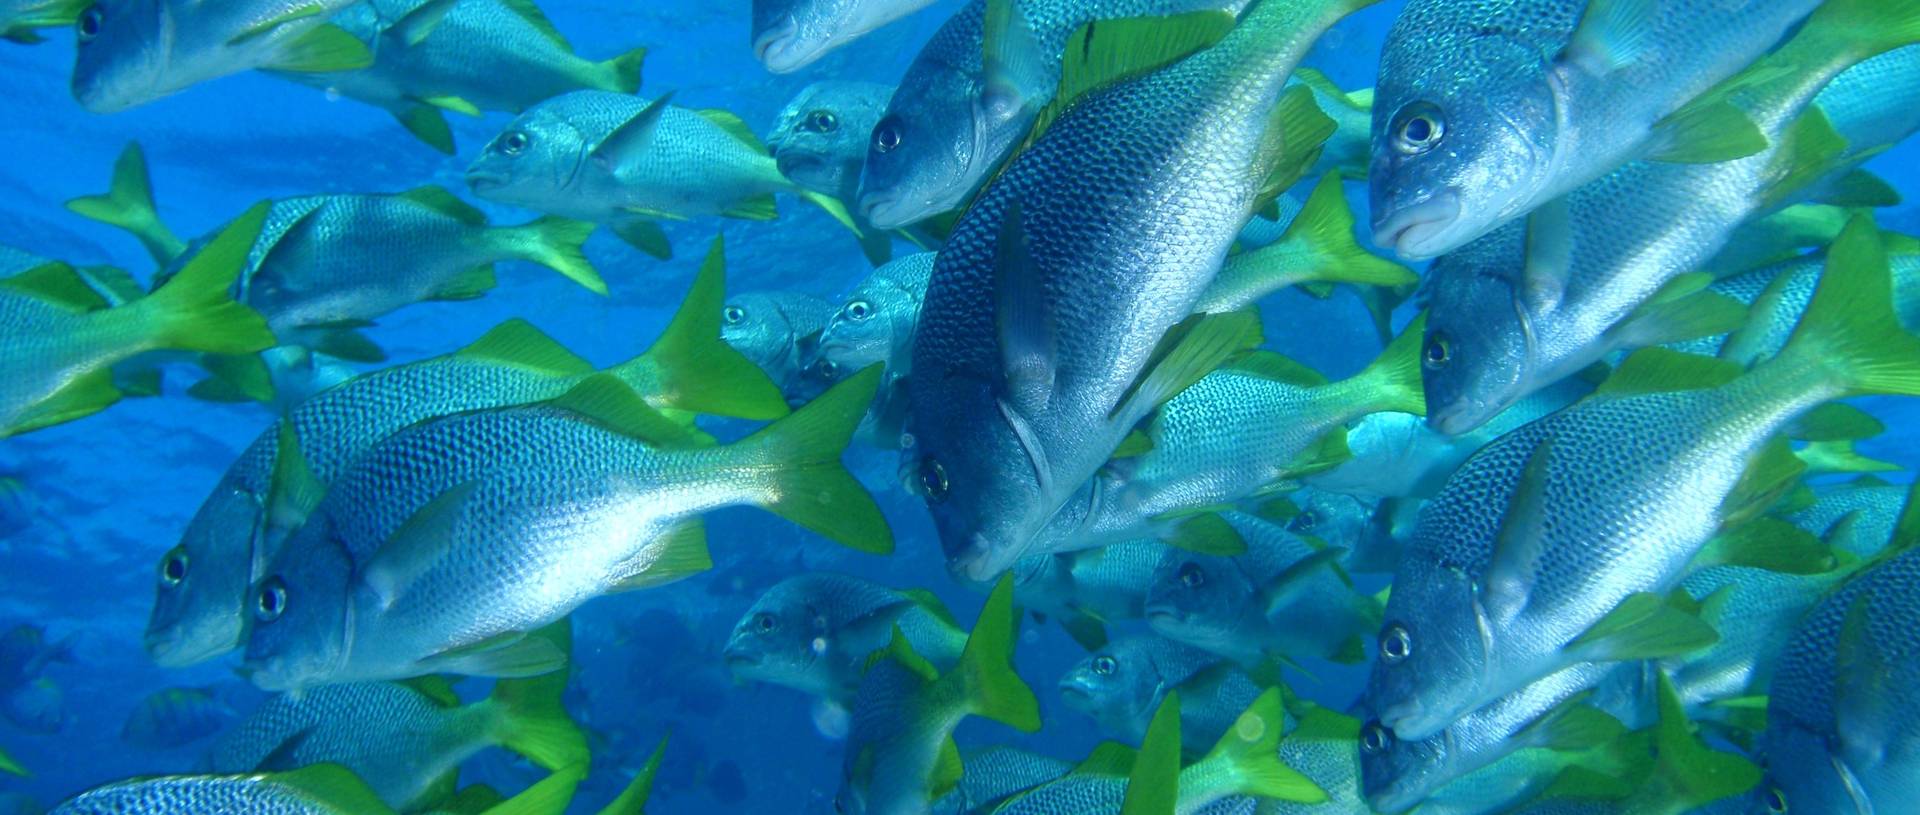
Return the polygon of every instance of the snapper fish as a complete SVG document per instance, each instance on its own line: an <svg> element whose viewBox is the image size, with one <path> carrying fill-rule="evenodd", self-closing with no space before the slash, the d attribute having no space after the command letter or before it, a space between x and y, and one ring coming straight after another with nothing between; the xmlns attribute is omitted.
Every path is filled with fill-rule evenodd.
<svg viewBox="0 0 1920 815"><path fill-rule="evenodd" d="M844 705L851 702L870 655L885 648L897 629L915 650L938 669L949 669L958 658L966 636L952 623L950 614L929 592L898 591L848 575L814 572L792 576L768 589L737 622L722 654L734 677L780 684Z"/></svg>
<svg viewBox="0 0 1920 815"><path fill-rule="evenodd" d="M865 158L867 137L880 117L895 88L877 83L841 80L821 80L805 86L779 113L765 140L780 172L799 185L847 202L857 197L861 167Z"/></svg>
<svg viewBox="0 0 1920 815"><path fill-rule="evenodd" d="M1410 260L1437 258L1637 158L1710 163L1753 155L1769 141L1738 108L1722 104L1684 111L1690 101L1753 63L1821 3L1817 0L1747 3L1700 0L1652 3L1631 0L1520 0L1467 4L1438 0L1415 0L1400 14L1383 49L1373 126L1374 161L1370 185L1375 241Z"/></svg>
<svg viewBox="0 0 1920 815"><path fill-rule="evenodd" d="M1794 477L1802 465L1769 439L1797 417L1832 399L1861 394L1920 394L1920 339L1901 332L1891 311L1886 254L1870 220L1857 217L1829 252L1827 270L1790 343L1777 355L1744 374L1731 364L1649 348L1630 358L1594 396L1497 439L1467 460L1423 512L1397 570L1367 694L1382 723L1403 739L1428 739L1464 714L1574 662L1666 657L1712 643L1717 636L1685 599L1667 595L1723 521L1751 514Z"/></svg>
<svg viewBox="0 0 1920 815"><path fill-rule="evenodd" d="M404 678L445 671L473 675L522 677L554 671L566 665L566 654L544 639L526 636L599 595L662 585L711 568L701 514L724 506L756 505L855 549L890 552L892 537L870 495L841 465L840 456L872 397L877 369L845 381L798 411L739 441L723 446L652 409L613 376L590 377L553 403L451 415L414 425L379 442L329 485L325 498L282 548L249 601L255 618L245 648L251 680L265 690L290 690L322 684ZM518 576L511 588L497 583L503 567Z"/></svg>
<svg viewBox="0 0 1920 815"><path fill-rule="evenodd" d="M211 4L194 0L99 0L80 12L76 24L78 51L71 84L74 97L91 113L113 113L147 103L202 82L258 68L306 72L332 72L366 67L374 58L364 43L326 20L352 4L350 0L244 0Z"/></svg>
<svg viewBox="0 0 1920 815"><path fill-rule="evenodd" d="M1060 694L1067 706L1093 719L1105 736L1130 744L1142 744L1154 714L1169 695L1177 692L1182 700L1182 743L1196 747L1216 742L1260 694L1262 690L1243 672L1217 655L1148 633L1115 640L1076 663L1059 681Z"/></svg>
<svg viewBox="0 0 1920 815"><path fill-rule="evenodd" d="M799 291L741 292L730 297L721 312L721 338L755 363L792 399L803 398L818 376L813 362L825 326L831 318L832 303ZM853 371L865 366L849 366L844 370Z"/></svg>
<svg viewBox="0 0 1920 815"><path fill-rule="evenodd" d="M322 392L296 406L278 427L261 433L230 466L187 525L178 543L161 556L157 570L155 606L145 633L145 648L160 665L181 666L209 659L242 644L252 615L250 594L288 535L303 523L326 488L348 471L352 463L388 436L421 421L453 413L533 403L557 398L596 373L594 367L524 321L514 320L497 327L459 352L368 373ZM724 300L724 247L717 239L684 301L652 349L605 372L632 387L657 408L762 419L776 418L788 412L783 397L761 372L719 339L721 304Z"/></svg>
<svg viewBox="0 0 1920 815"><path fill-rule="evenodd" d="M90 790L57 806L48 815L397 815L372 790L349 770L336 764L323 764L286 772L261 772L231 775L193 775L167 776L116 782ZM482 815L563 815L585 770L577 767L552 774L511 798L474 811ZM636 784L599 815L640 815L647 789L637 778Z"/></svg>
<svg viewBox="0 0 1920 815"><path fill-rule="evenodd" d="M770 71L777 74L792 73L868 33L930 5L933 0L753 0L751 42L755 57Z"/></svg>

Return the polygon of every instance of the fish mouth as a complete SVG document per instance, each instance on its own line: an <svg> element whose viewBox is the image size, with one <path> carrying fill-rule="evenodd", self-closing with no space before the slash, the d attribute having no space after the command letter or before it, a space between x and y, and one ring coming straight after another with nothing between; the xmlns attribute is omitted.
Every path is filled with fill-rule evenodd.
<svg viewBox="0 0 1920 815"><path fill-rule="evenodd" d="M470 169L465 173L464 180L471 190L477 193L497 189L506 185L507 181L505 176L495 173L479 170Z"/></svg>
<svg viewBox="0 0 1920 815"><path fill-rule="evenodd" d="M760 656L745 651L729 648L723 651L723 660L729 671L736 674L743 669L748 669L758 667L762 661Z"/></svg>
<svg viewBox="0 0 1920 815"><path fill-rule="evenodd" d="M1426 422L1434 430L1447 436L1456 436L1470 432L1485 423L1484 410L1475 404L1460 402L1431 411Z"/></svg>
<svg viewBox="0 0 1920 815"><path fill-rule="evenodd" d="M782 18L777 25L762 32L754 38L752 45L754 56L771 72L781 74L793 72L817 59L817 53L798 46L798 24L792 16Z"/></svg>
<svg viewBox="0 0 1920 815"><path fill-rule="evenodd" d="M881 229L890 229L901 228L913 222L904 216L895 196L874 192L864 192L859 196L858 207L863 218L870 224Z"/></svg>
<svg viewBox="0 0 1920 815"><path fill-rule="evenodd" d="M993 548L983 534L975 534L965 548L947 558L947 568L954 578L978 584L990 584L1004 568L995 555Z"/></svg>
<svg viewBox="0 0 1920 815"><path fill-rule="evenodd" d="M1453 190L1443 190L1417 203L1394 210L1386 217L1377 221L1374 228L1374 240L1376 244L1392 250L1403 259L1411 261L1427 260L1437 256L1451 247L1445 243L1461 213L1459 197Z"/></svg>
<svg viewBox="0 0 1920 815"><path fill-rule="evenodd" d="M1064 701L1071 705L1077 702L1092 702L1092 691L1081 683L1071 678L1066 678L1061 681L1058 689Z"/></svg>
<svg viewBox="0 0 1920 815"><path fill-rule="evenodd" d="M1428 712L1416 698L1385 706L1380 709L1379 720L1382 725L1394 733L1396 738L1407 741L1419 741L1424 740L1443 730L1447 723L1434 723L1423 720L1430 717Z"/></svg>
<svg viewBox="0 0 1920 815"><path fill-rule="evenodd" d="M1158 630L1164 627L1183 625L1187 620L1189 616L1177 608L1169 606L1160 605L1156 606L1149 606L1144 609L1144 616L1149 626Z"/></svg>

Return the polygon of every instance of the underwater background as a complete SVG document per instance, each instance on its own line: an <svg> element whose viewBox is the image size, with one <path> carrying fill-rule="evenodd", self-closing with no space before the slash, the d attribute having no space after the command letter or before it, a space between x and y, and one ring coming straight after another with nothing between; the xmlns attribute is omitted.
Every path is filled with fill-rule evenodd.
<svg viewBox="0 0 1920 815"><path fill-rule="evenodd" d="M120 736L128 716L148 693L171 686L202 687L241 714L265 696L234 674L234 657L184 669L164 670L149 662L139 639L153 602L154 565L240 450L276 420L258 405L210 403L182 397L184 377L168 379L166 398L131 399L87 419L0 441L0 472L21 482L0 508L0 628L26 622L72 644L72 657L46 669L62 698L50 733L0 721L0 748L31 766L31 778L0 777L0 814L13 793L48 805L111 779L195 770L208 740L156 752L130 745ZM719 654L734 623L766 586L797 571L828 569L935 592L963 620L972 620L983 598L949 579L921 501L898 488L897 454L855 445L847 461L886 511L898 545L890 557L854 553L753 509L728 509L708 516L714 570L659 589L599 598L575 613L575 672L567 703L591 735L595 768L572 811L593 811L616 793L665 733L673 736L648 809L653 813L830 811L841 763L836 724L797 690L732 681ZM182 237L204 234L261 199L320 193L394 192L442 184L502 223L528 221L534 214L474 199L462 183L463 169L512 115L450 116L460 152L445 157L412 138L379 109L255 72L226 77L122 113L90 115L69 94L73 34L57 29L40 45L0 44L0 244L79 264L113 264L149 280L153 262L128 235L68 212L62 202L106 189L114 159L130 140L144 146L161 217ZM604 299L527 263L503 263L495 289L475 301L418 303L382 318L369 332L396 364L453 351L510 317L523 317L598 366L637 354L665 327L713 235L725 235L728 291L799 290L834 301L872 269L845 231L816 209L784 196L775 221L703 218L665 223L677 257L649 258L602 230L585 250L612 290ZM644 4L546 0L541 7L581 54L595 60L647 45L643 96L673 91L676 105L730 109L763 135L795 92L821 78L896 82L922 42L961 4L948 0L871 34L794 74L771 75L752 57L747 3L676 0ZM1263 300L1267 345L1336 378L1360 369L1380 348L1360 303L1344 290L1328 301L1286 291ZM1056 626L1026 624L1021 629L1016 665L1039 696L1046 727L1031 736L982 720L962 724L959 741L1014 744L1073 760L1100 741L1092 722L1062 707L1054 682L1086 653ZM1402 4L1389 0L1346 19L1321 39L1306 62L1349 89L1372 86L1382 39ZM1861 444L1861 453L1893 462L1920 463L1920 406L1910 401L1860 399L1890 430ZM1293 690L1322 704L1345 709L1365 681L1362 666L1293 679ZM465 777L517 790L543 772L501 749L469 762ZM1909 141L1866 165L1910 197L1920 192L1920 147ZM1879 214L1889 232L1920 229L1920 210L1904 205ZM1352 193L1359 221L1365 224L1364 194Z"/></svg>

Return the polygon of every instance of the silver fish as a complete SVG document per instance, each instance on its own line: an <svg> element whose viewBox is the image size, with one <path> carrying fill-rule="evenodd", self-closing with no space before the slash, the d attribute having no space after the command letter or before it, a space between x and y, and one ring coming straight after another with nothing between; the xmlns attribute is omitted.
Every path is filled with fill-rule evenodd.
<svg viewBox="0 0 1920 815"><path fill-rule="evenodd" d="M194 0L102 0L81 11L76 27L79 46L72 82L73 95L89 112L112 113L146 103L204 81L257 68L322 72L361 68L371 63L373 57L364 44L345 31L326 23L329 16L351 5L351 0L247 0L243 2L205 3Z"/></svg>

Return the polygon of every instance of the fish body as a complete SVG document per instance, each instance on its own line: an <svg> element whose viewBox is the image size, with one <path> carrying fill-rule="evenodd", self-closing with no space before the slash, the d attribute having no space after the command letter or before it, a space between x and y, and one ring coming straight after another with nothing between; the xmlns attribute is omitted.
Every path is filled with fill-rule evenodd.
<svg viewBox="0 0 1920 815"><path fill-rule="evenodd" d="M1021 68L989 77L985 63L987 0L972 0L939 29L915 57L872 133L861 180L859 210L870 222L883 228L898 228L960 206L1009 156L1057 89L1067 39L1078 27L1095 20L1173 15L1185 12L1215 10L1237 15L1248 4L1242 0L1045 0L1015 4L1018 55L1007 60Z"/></svg>
<svg viewBox="0 0 1920 815"><path fill-rule="evenodd" d="M1188 316L1254 208L1272 141L1263 141L1282 85L1314 36L1353 9L1354 4L1311 2L1263 5L1216 44L1164 68L1112 84L1079 98L997 177L961 218L936 261L915 339L909 388L915 441L907 460L923 486L951 570L979 580L1002 572L1032 550L1031 539L1108 458L1134 424L1168 394L1135 391L1134 382L1152 374L1156 349L1168 331Z"/></svg>
<svg viewBox="0 0 1920 815"><path fill-rule="evenodd" d="M1819 257L1784 261L1718 280L1708 289L1749 306L1763 306L1759 314L1750 314L1748 322L1737 336L1739 340L1732 352L1741 361L1757 360L1776 353L1785 343L1817 284L1822 262ZM1895 313L1908 331L1920 330L1920 247L1895 247L1890 251ZM1729 336L1716 335L1668 345L1674 350L1717 356L1728 344ZM1770 296L1762 304L1761 295L1770 292Z"/></svg>
<svg viewBox="0 0 1920 815"><path fill-rule="evenodd" d="M122 730L121 739L137 746L152 750L173 749L220 732L237 717L234 710L207 690L196 688L168 688L149 695L134 709Z"/></svg>
<svg viewBox="0 0 1920 815"><path fill-rule="evenodd" d="M1864 560L1875 556L1890 539L1907 497L1907 488L1898 485L1867 483L1830 485L1817 491L1815 503L1788 516L1788 520L1842 550Z"/></svg>
<svg viewBox="0 0 1920 815"><path fill-rule="evenodd" d="M794 184L781 175L772 156L729 114L664 105L650 109L650 101L626 94L585 89L557 96L527 109L487 146L465 174L469 185L480 198L579 220L614 224L649 218L681 219L719 215L765 219L773 217L771 194L794 190ZM622 128L647 110L652 123L633 131ZM623 138L608 141L619 130Z"/></svg>
<svg viewBox="0 0 1920 815"><path fill-rule="evenodd" d="M826 54L872 31L930 5L933 0L753 0L751 43L756 58L770 71L781 74L791 73L811 64Z"/></svg>
<svg viewBox="0 0 1920 815"><path fill-rule="evenodd" d="M853 201L857 195L861 169L866 155L867 138L884 111L894 88L885 84L843 80L823 80L807 85L781 110L765 140L780 172L797 184L844 201Z"/></svg>
<svg viewBox="0 0 1920 815"><path fill-rule="evenodd" d="M870 654L885 648L897 626L915 650L938 668L950 667L958 658L965 636L919 599L854 576L814 571L780 581L759 598L735 626L723 653L733 676L789 686L818 697L843 704L851 702Z"/></svg>
<svg viewBox="0 0 1920 815"><path fill-rule="evenodd" d="M442 670L479 675L533 675L565 664L548 643L523 635L559 619L595 595L670 582L710 567L699 513L730 505L757 504L865 548L890 549L891 539L865 491L838 466L839 454L871 397L872 375L845 383L786 420L731 446L717 447L653 412L617 382L583 386L613 414L598 421L566 408L534 407L455 415L418 424L385 439L328 487L325 500L283 547L260 586L246 654L255 684L272 691L325 683L411 677ZM786 501L796 479L810 479L804 505ZM503 565L515 578L503 587Z"/></svg>
<svg viewBox="0 0 1920 815"><path fill-rule="evenodd" d="M1169 548L1165 543L1151 538L1120 542L1089 549L1029 556L1018 562L1013 570L1017 595L1022 607L1067 619L1082 615L1101 622L1144 619L1144 606L1153 574Z"/></svg>
<svg viewBox="0 0 1920 815"><path fill-rule="evenodd" d="M1212 653L1150 634L1117 639L1078 662L1059 680L1060 693L1067 706L1095 720L1104 736L1134 745L1144 741L1149 723L1168 692L1178 690L1181 699L1182 744L1196 747L1216 742L1262 690L1242 672Z"/></svg>
<svg viewBox="0 0 1920 815"><path fill-rule="evenodd" d="M1773 145L1751 157L1710 164L1635 162L1610 173L1543 207L1526 222L1512 222L1435 261L1427 282L1426 391L1430 421L1443 433L1464 433L1540 387L1572 375L1615 350L1721 332L1738 324L1731 304L1661 297L1663 287L1710 260L1742 223L1790 201L1792 195L1823 173L1852 166L1857 144L1822 161L1794 157L1783 146L1824 116L1813 102L1829 80L1875 54L1873 37L1846 28L1872 24L1875 5L1842 4L1815 16L1768 64L1791 72L1738 88L1729 102L1749 114ZM1902 48L1891 53L1920 59L1920 50ZM1887 98L1904 98L1910 91L1891 89ZM1897 22L1880 20L1894 31L1907 31Z"/></svg>
<svg viewBox="0 0 1920 815"><path fill-rule="evenodd" d="M1920 641L1915 638L1916 609L1912 587L1920 577L1920 554L1909 551L1881 561L1825 598L1800 622L1781 657L1768 693L1767 732L1760 742L1768 777L1755 790L1751 812L1792 811L1911 813L1920 797L1914 763L1917 729L1910 713L1916 686L1914 671Z"/></svg>
<svg viewBox="0 0 1920 815"><path fill-rule="evenodd" d="M1001 802L1019 793L1059 778L1074 768L1070 762L1016 748L996 746L962 751L964 774L954 791L935 802L932 808L933 815L987 815Z"/></svg>
<svg viewBox="0 0 1920 815"><path fill-rule="evenodd" d="M287 784L270 776L250 774L231 776L182 776L118 782L86 792L54 808L49 815L346 815L354 810L343 808L298 786Z"/></svg>
<svg viewBox="0 0 1920 815"><path fill-rule="evenodd" d="M362 67L372 60L366 48L342 30L326 26L328 17L352 4L347 0L254 0L226 3L204 3L193 0L113 0L93 5L78 17L79 50L72 79L73 96L91 112L108 114L146 103L201 82L261 67L326 71Z"/></svg>
<svg viewBox="0 0 1920 815"><path fill-rule="evenodd" d="M1495 228L1651 152L1657 124L1720 81L1749 66L1819 4L1819 0L1791 0L1761 4L1707 0L1663 3L1644 15L1606 13L1612 8L1573 0L1516 0L1471 4L1422 0L1408 4L1390 31L1383 53L1373 121L1374 160L1370 183L1376 242L1409 259L1427 259L1455 250ZM1710 161L1741 155L1724 149Z"/></svg>
<svg viewBox="0 0 1920 815"><path fill-rule="evenodd" d="M1358 596L1327 560L1328 551L1271 523L1243 513L1226 513L1222 516L1246 544L1246 553L1228 558L1168 548L1148 588L1145 613L1154 632L1254 668L1276 656L1357 659L1359 633L1371 626L1378 613L1371 600Z"/></svg>

